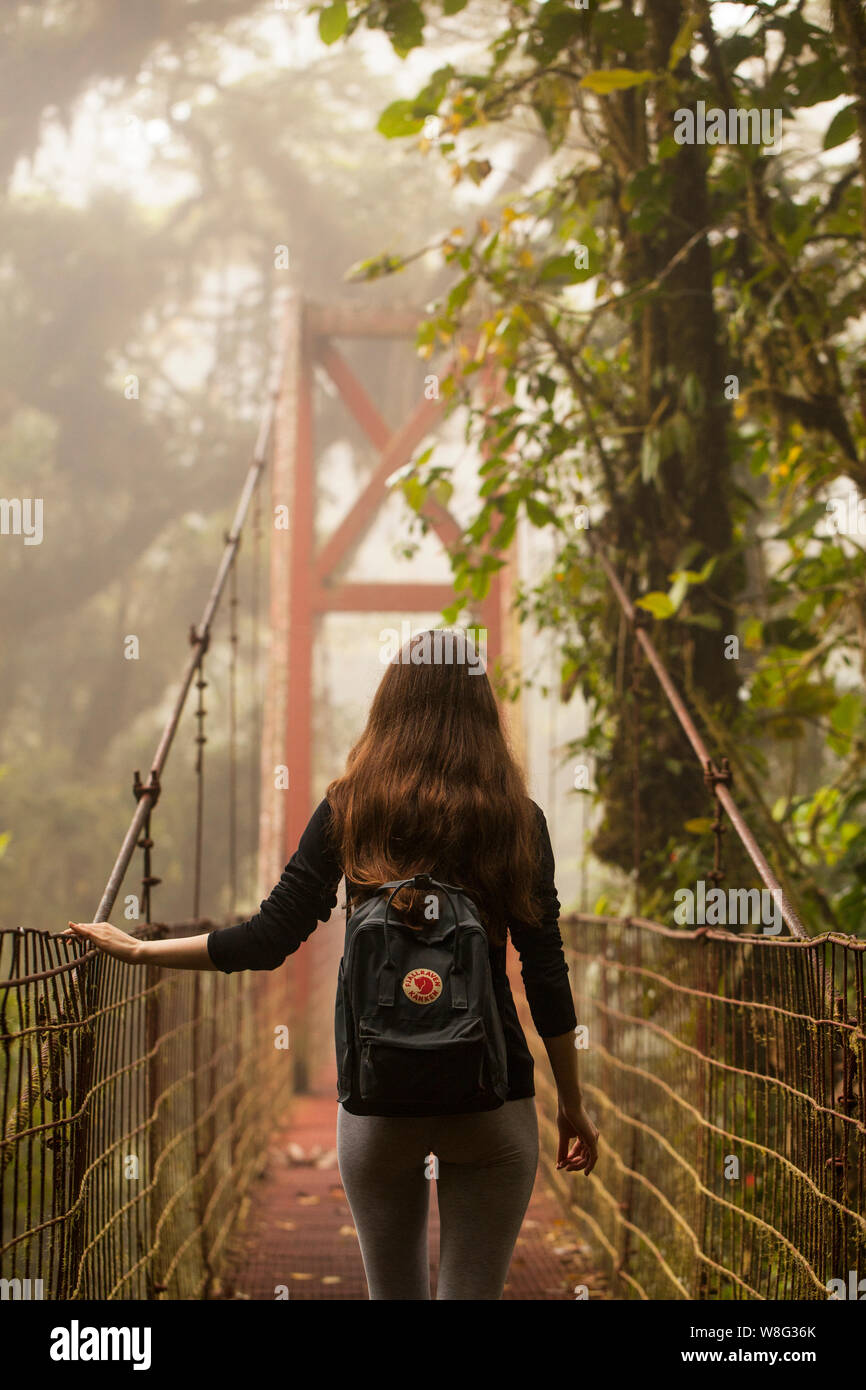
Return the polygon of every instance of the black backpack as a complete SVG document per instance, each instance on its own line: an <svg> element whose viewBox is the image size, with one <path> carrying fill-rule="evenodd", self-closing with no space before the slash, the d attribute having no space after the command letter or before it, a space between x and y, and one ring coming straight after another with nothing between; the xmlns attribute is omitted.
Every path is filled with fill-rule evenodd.
<svg viewBox="0 0 866 1390"><path fill-rule="evenodd" d="M456 1111L495 1109L505 1101L508 1088L506 1046L491 975L487 935L470 898L458 888L438 882L425 873L386 885L348 915L343 956L340 962L335 1011L335 1032L339 1102L359 1098L370 1113L398 1113L401 1105L417 1115L419 1105L432 1105L439 1114L452 1105ZM430 889L439 915L417 930L389 916L392 900L402 886Z"/></svg>

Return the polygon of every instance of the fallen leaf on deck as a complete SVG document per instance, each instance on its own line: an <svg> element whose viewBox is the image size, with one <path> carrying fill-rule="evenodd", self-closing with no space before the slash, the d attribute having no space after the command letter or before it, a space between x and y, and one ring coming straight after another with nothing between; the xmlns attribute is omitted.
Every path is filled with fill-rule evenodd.
<svg viewBox="0 0 866 1390"><path fill-rule="evenodd" d="M291 1163L304 1163L308 1161L307 1157L303 1148L297 1142L289 1142L286 1148L286 1154L287 1160Z"/></svg>
<svg viewBox="0 0 866 1390"><path fill-rule="evenodd" d="M304 1205L311 1205L319 1203L320 1199L318 1195L311 1195L306 1194L302 1195L298 1195L297 1199L299 1204Z"/></svg>
<svg viewBox="0 0 866 1390"><path fill-rule="evenodd" d="M342 1236L356 1236L357 1234L356 1229L351 1225L344 1225L339 1228L338 1234Z"/></svg>
<svg viewBox="0 0 866 1390"><path fill-rule="evenodd" d="M333 1275L326 1276L322 1276L322 1284L333 1284L341 1282L341 1276Z"/></svg>
<svg viewBox="0 0 866 1390"><path fill-rule="evenodd" d="M332 1149L321 1154L316 1158L315 1163L316 1168L321 1169L328 1169L337 1166L337 1156L336 1149Z"/></svg>
<svg viewBox="0 0 866 1390"><path fill-rule="evenodd" d="M297 1280L308 1280L314 1277L311 1273L301 1272L292 1272L290 1277Z"/></svg>
<svg viewBox="0 0 866 1390"><path fill-rule="evenodd" d="M272 1223L276 1228L284 1230L296 1230L296 1224L292 1221L276 1221Z"/></svg>

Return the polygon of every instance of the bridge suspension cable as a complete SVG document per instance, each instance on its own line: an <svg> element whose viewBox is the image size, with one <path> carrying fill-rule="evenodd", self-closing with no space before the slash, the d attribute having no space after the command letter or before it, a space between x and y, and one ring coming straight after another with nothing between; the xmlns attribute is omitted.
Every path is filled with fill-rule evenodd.
<svg viewBox="0 0 866 1390"><path fill-rule="evenodd" d="M600 544L589 529L587 534L591 550L602 568L620 605L662 688L702 767L705 779L711 788L717 804L717 813L714 828L716 835L716 875L719 871L719 839L722 827L718 810L718 802L724 808L759 876L778 904L781 916L793 936L809 940L809 935L783 887L773 872L729 790L731 775L725 759L721 768L716 767L662 659L644 628L613 567Z"/></svg>
<svg viewBox="0 0 866 1390"><path fill-rule="evenodd" d="M274 357L267 389L267 399L261 415L255 446L212 586L198 624L192 628L190 635L191 649L173 705L165 724L151 764L148 781L137 790L137 805L109 876L93 920L97 922L106 921L111 911L142 831L159 796L160 781L191 686L200 669L209 643L213 621L218 610L225 586L234 565L244 525L264 468L280 390L286 348L282 313L280 313L280 338ZM276 298L278 307L282 307L283 295Z"/></svg>

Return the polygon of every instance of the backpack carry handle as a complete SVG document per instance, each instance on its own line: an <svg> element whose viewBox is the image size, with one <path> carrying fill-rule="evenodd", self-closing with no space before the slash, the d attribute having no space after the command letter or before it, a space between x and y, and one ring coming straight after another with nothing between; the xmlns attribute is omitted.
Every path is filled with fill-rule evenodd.
<svg viewBox="0 0 866 1390"><path fill-rule="evenodd" d="M453 964L450 978L452 1006L456 1008L467 1008L465 974L458 960L458 939L460 927L457 909L448 886L433 879L429 873L419 873L410 878L391 884L383 885L383 889L392 888L386 907L383 926L386 960L380 969L379 980L380 985L378 1003L386 1006L394 1004L396 985L396 969L391 958L390 940L388 933L390 907L400 888L410 885L417 888L431 887L440 889L447 897L453 913L455 927L453 949Z"/></svg>

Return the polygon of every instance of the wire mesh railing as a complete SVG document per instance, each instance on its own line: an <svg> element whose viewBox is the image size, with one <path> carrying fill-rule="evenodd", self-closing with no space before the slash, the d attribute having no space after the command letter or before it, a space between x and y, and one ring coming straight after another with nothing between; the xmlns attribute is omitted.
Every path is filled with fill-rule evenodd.
<svg viewBox="0 0 866 1390"><path fill-rule="evenodd" d="M261 1164L271 1129L292 1095L290 974L284 971L233 975L132 965L104 956L73 960L71 945L45 931L21 930L0 932L0 967L8 985L0 999L0 1207L0 1274L5 1280L3 1296L54 1299L194 1299L208 1297L218 1281L224 1247L252 1177ZM221 924L199 921L167 929L145 928L140 936L196 934Z"/></svg>
<svg viewBox="0 0 866 1390"><path fill-rule="evenodd" d="M599 1164L589 1181L555 1179L607 1276L614 1298L723 1300L848 1298L866 1272L866 1101L862 1080L866 941L827 935L806 940L669 928L638 918L580 916L563 919L562 931L575 988L582 1090L600 1129Z"/></svg>

